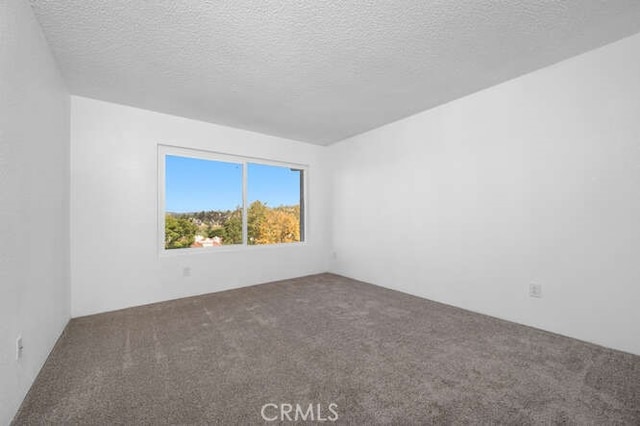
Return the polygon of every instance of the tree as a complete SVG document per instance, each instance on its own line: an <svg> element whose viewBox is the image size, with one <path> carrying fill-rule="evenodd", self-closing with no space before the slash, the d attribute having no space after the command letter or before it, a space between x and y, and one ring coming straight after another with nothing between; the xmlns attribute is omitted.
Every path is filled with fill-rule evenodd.
<svg viewBox="0 0 640 426"><path fill-rule="evenodd" d="M233 244L242 244L242 209L237 209L232 212L224 224L224 234L222 235L223 241L222 241L224 245Z"/></svg>
<svg viewBox="0 0 640 426"><path fill-rule="evenodd" d="M261 238L260 231L263 227L270 209L260 201L254 201L247 210L247 220L248 244L261 244L257 242Z"/></svg>
<svg viewBox="0 0 640 426"><path fill-rule="evenodd" d="M195 240L195 235L198 228L194 223L187 219L183 218L176 218L169 214L165 214L165 249L171 249L186 248L191 246Z"/></svg>
<svg viewBox="0 0 640 426"><path fill-rule="evenodd" d="M258 228L258 235L255 241L256 244L262 244L285 243L300 241L300 228L299 217L295 216L291 213L281 209L269 209L264 220L259 223Z"/></svg>
<svg viewBox="0 0 640 426"><path fill-rule="evenodd" d="M224 227L217 227L215 228L210 225L209 224L206 230L206 236L209 238L219 237L223 239L224 242L225 232L225 231Z"/></svg>

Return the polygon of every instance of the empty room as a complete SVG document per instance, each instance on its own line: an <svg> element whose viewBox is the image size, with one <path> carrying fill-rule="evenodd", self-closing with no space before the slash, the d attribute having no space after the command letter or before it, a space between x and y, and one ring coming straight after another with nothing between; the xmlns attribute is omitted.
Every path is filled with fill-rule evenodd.
<svg viewBox="0 0 640 426"><path fill-rule="evenodd" d="M633 0L408 0L382 1L0 0L0 425L324 424L391 425L528 424L640 425L640 2Z"/></svg>

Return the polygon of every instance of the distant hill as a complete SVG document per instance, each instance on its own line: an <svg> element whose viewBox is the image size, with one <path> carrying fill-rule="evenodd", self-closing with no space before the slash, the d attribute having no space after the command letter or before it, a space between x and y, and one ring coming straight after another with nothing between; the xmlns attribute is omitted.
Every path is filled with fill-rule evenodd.
<svg viewBox="0 0 640 426"><path fill-rule="evenodd" d="M199 226L202 225L206 225L214 227L219 227L224 225L234 211L230 210L218 211L216 210L210 210L212 211L189 212L181 213L171 212L167 212L167 214L173 217L189 220Z"/></svg>

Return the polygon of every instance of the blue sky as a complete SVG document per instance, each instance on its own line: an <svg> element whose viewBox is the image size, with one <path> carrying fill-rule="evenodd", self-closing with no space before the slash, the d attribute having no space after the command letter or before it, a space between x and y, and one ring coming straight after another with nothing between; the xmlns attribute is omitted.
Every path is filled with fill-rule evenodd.
<svg viewBox="0 0 640 426"><path fill-rule="evenodd" d="M166 155L165 183L166 211L171 212L187 212L215 210L232 210L242 205L242 165L238 164L176 156ZM299 203L299 172L293 172L289 168L248 163L248 203L258 200L265 202L272 207L283 205L294 205Z"/></svg>

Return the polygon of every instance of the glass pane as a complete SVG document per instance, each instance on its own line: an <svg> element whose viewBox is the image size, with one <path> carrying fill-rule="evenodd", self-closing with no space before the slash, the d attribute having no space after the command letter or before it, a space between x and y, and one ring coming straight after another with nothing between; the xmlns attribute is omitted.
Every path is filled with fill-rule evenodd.
<svg viewBox="0 0 640 426"><path fill-rule="evenodd" d="M248 245L286 243L304 241L304 236L303 171L284 167L249 163L248 168L248 213L247 218L248 224Z"/></svg>
<svg viewBox="0 0 640 426"><path fill-rule="evenodd" d="M165 249L200 248L242 243L242 164L168 155L165 160Z"/></svg>

